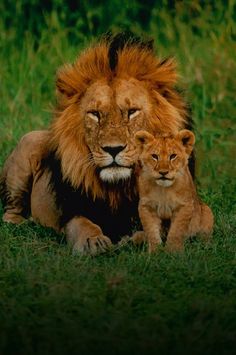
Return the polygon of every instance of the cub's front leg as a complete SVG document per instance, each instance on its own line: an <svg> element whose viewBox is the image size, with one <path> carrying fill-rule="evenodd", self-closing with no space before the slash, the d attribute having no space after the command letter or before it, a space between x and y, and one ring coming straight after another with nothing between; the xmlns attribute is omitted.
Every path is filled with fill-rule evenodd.
<svg viewBox="0 0 236 355"><path fill-rule="evenodd" d="M156 211L151 208L150 206L140 203L139 208L139 214L143 227L144 231L148 244L148 249L149 253L153 252L156 250L157 246L161 244L162 243L161 236L161 220L157 215Z"/></svg>
<svg viewBox="0 0 236 355"><path fill-rule="evenodd" d="M112 243L108 237L104 236L102 231L100 227L92 222L88 219L84 217L75 217L69 221L64 228L64 232L65 232L68 243L72 246L74 253L79 253L87 255L96 255L104 252L111 247Z"/></svg>
<svg viewBox="0 0 236 355"><path fill-rule="evenodd" d="M184 247L184 242L187 237L189 237L189 226L193 213L193 207L191 206L181 207L177 212L176 211L171 219L171 223L169 231L167 237L166 245L166 249L169 251L182 251Z"/></svg>

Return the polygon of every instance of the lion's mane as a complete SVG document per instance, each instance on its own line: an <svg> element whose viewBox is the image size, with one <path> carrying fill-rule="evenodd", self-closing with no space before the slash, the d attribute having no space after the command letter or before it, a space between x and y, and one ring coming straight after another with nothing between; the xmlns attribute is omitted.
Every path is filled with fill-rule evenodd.
<svg viewBox="0 0 236 355"><path fill-rule="evenodd" d="M100 180L94 165L87 162L90 152L85 140L83 120L78 117L78 104L89 86L96 81L105 78L108 82L115 78L134 78L140 81L148 90L155 103L154 109L155 113L148 124L153 130L174 131L188 126L189 121L186 106L182 98L174 88L177 78L174 59L167 59L162 61L156 57L150 42L142 42L138 40L124 39L120 35L106 39L84 51L72 65L68 64L59 70L57 78L58 104L55 110L55 117L51 127L50 151L55 152L55 156L61 163L62 180L70 183L73 189L81 189L86 193L90 194L92 199L108 199L111 207L115 208L119 205L121 192L120 188L114 185L107 186ZM132 200L132 193L130 187L130 180L123 187L123 192Z"/></svg>

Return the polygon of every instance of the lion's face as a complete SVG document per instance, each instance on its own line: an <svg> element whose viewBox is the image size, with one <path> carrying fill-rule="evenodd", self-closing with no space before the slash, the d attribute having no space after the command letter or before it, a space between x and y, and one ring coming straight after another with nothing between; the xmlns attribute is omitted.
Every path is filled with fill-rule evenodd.
<svg viewBox="0 0 236 355"><path fill-rule="evenodd" d="M86 144L87 144L91 153L95 166L98 168L100 177L103 181L113 182L130 177L134 163L136 159L136 151L134 143L134 135L137 131L146 127L146 123L152 112L152 103L147 90L138 80L134 79L127 80L121 79L115 79L111 84L103 80L99 81L90 86L83 97L80 104L80 116L83 118Z"/></svg>
<svg viewBox="0 0 236 355"><path fill-rule="evenodd" d="M175 182L176 178L184 173L184 170L188 163L188 159L193 147L195 139L193 133L187 130L183 130L173 137L155 137L147 132L141 131L136 134L136 141L140 150L140 159L145 174L146 174L156 181L159 186L169 187Z"/></svg>

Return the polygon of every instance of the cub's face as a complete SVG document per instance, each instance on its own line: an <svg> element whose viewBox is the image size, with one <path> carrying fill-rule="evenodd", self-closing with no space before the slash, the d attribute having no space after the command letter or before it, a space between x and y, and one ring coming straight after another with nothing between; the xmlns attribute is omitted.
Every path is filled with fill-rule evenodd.
<svg viewBox="0 0 236 355"><path fill-rule="evenodd" d="M193 147L195 139L193 133L187 130L182 130L174 137L158 137L156 138L147 132L143 131L138 132L135 137L140 153L139 159L140 159L143 171L147 175L156 181L157 184L161 186L168 187L172 185L178 177L184 173L184 169L188 163L188 159Z"/></svg>
<svg viewBox="0 0 236 355"><path fill-rule="evenodd" d="M80 102L80 115L83 119L85 138L86 143L90 150L93 162L99 172L100 177L103 181L112 182L131 177L134 163L136 159L136 151L134 141L134 133L146 127L147 118L152 115L152 102L147 90L138 80L132 79L128 80L116 79L109 83L104 80L98 81L89 87Z"/></svg>

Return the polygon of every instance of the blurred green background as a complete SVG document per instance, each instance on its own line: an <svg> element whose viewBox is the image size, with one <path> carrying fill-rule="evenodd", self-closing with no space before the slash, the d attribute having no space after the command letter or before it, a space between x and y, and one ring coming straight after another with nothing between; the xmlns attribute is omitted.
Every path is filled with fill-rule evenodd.
<svg viewBox="0 0 236 355"><path fill-rule="evenodd" d="M46 1L32 0L19 0L14 2L7 0L2 0L0 6L2 21L2 30L7 30L7 33L19 43L19 39L24 37L27 32L39 39L43 31L48 30L56 32L59 30L64 29L69 36L70 40L76 43L82 39L89 39L93 36L98 36L110 29L118 30L127 28L136 32L145 31L160 36L159 40L167 45L179 39L178 26L181 22L188 26L189 30L200 37L207 35L218 35L222 34L222 27L223 23L227 28L228 35L235 39L236 34L232 32L235 20L235 2L231 0L208 1L198 0L193 1L155 0L143 1L145 0L132 0L128 1L120 0L116 0L110 1L106 0L74 1L50 0ZM171 27L176 29L175 36L171 35Z"/></svg>
<svg viewBox="0 0 236 355"><path fill-rule="evenodd" d="M53 232L32 223L14 226L0 222L0 354L49 354L128 353L133 352L155 354L224 354L231 355L236 347L236 201L235 197L236 187L236 101L236 0L199 1L149 0L78 1L0 0L0 169L8 155L23 134L34 129L43 129L49 126L55 101L55 78L57 69L66 62L75 60L80 51L109 29L116 32L126 29L154 39L157 55L161 58L174 55L178 63L179 85L191 107L196 133L197 179L199 194L212 208L215 216L214 240L207 246L200 242L186 244L186 252L181 255L170 255L162 252L150 257L144 250L138 251L131 247L112 254L95 258L75 257L66 245L58 243L58 238Z"/></svg>

